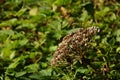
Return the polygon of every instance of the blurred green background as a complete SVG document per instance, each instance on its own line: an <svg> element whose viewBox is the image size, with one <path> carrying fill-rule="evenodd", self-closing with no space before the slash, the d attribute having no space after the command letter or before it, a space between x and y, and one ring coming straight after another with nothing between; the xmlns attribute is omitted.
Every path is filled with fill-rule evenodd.
<svg viewBox="0 0 120 80"><path fill-rule="evenodd" d="M120 78L120 0L0 0L0 80L119 80ZM63 37L68 34L80 28L90 27L91 26L96 26L100 28L100 33L95 36L92 40L91 45L94 47L93 50L89 50L84 57L81 64L80 62L76 61L76 63L67 66L55 67L50 65L50 62L57 47L58 43L60 43Z"/></svg>

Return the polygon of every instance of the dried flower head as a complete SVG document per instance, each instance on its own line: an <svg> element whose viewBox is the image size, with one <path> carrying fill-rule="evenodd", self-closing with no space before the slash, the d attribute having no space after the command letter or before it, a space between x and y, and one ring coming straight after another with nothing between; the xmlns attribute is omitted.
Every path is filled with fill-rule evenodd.
<svg viewBox="0 0 120 80"><path fill-rule="evenodd" d="M86 50L87 49L91 46L88 44L90 40L89 40L91 36L95 35L98 31L99 33L99 29L93 26L94 27L85 28L81 28L77 31L70 34L69 34L63 38L62 42L59 44L57 49L54 54L54 56L51 62L51 65L56 65L62 62L69 62L72 58L72 60L79 56L84 54Z"/></svg>

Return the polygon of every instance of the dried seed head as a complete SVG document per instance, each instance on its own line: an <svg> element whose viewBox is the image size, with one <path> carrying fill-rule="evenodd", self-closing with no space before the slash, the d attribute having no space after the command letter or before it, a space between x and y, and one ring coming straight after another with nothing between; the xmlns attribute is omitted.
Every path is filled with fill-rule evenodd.
<svg viewBox="0 0 120 80"><path fill-rule="evenodd" d="M99 32L99 29L93 26L93 27L86 28L82 28L77 31L73 33L69 34L63 38L62 42L59 44L57 49L54 54L53 58L51 62L51 65L56 65L60 63L58 62L63 62L68 60L64 60L67 58L71 59L71 56L70 55L75 58L75 56L80 56L80 54L85 53L86 49L90 48L89 47L89 43L88 45L90 37L94 35Z"/></svg>

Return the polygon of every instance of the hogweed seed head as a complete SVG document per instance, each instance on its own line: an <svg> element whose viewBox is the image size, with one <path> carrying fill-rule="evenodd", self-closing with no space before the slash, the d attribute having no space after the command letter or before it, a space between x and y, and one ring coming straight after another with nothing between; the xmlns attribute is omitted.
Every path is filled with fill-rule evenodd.
<svg viewBox="0 0 120 80"><path fill-rule="evenodd" d="M51 62L51 65L57 65L61 62L67 61L68 62L66 59L69 59L67 58L71 59L76 57L77 55L77 57L81 55L79 54L81 54L85 53L86 49L89 49L90 45L88 44L89 42L90 37L98 33L99 31L100 30L96 27L92 26L93 27L86 28L82 28L77 31L72 33L65 36L62 41L58 46L58 47L53 56L53 58Z"/></svg>

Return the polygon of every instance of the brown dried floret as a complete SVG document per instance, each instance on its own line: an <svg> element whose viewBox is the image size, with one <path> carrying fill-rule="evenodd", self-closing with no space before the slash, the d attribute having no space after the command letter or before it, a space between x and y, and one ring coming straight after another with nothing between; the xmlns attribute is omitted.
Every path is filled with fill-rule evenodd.
<svg viewBox="0 0 120 80"><path fill-rule="evenodd" d="M72 57L72 59L77 57L80 56L80 55L85 53L86 49L89 49L89 45L90 47L89 43L88 45L90 37L94 35L98 32L99 32L99 29L93 26L94 27L85 28L81 28L77 31L70 34L69 34L63 38L62 42L59 44L57 49L54 54L54 56L51 62L51 65L56 65L60 63L61 62L67 61L68 62L66 59L69 58L71 59Z"/></svg>

